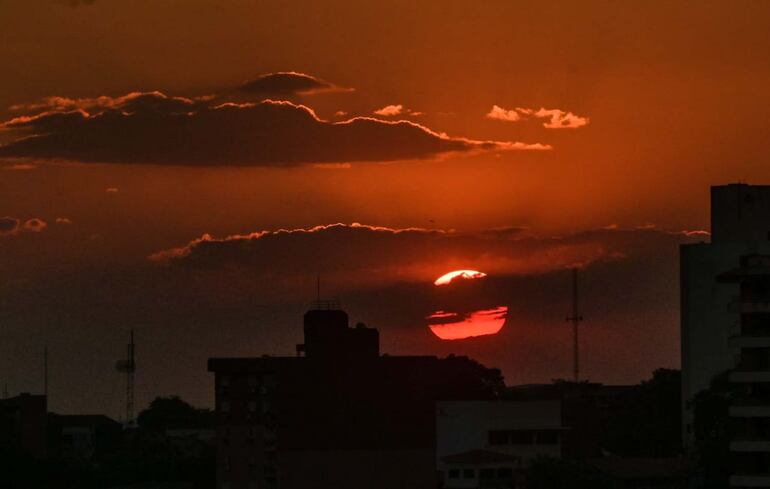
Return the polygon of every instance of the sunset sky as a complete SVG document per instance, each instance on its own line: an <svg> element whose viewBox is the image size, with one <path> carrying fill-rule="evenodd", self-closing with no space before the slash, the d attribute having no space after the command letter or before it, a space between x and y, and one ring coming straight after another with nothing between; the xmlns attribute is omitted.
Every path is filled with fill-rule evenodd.
<svg viewBox="0 0 770 489"><path fill-rule="evenodd" d="M124 386L113 364L123 355L129 328L136 329L138 405L157 395L178 394L198 405L210 405L213 392L204 361L210 356L291 354L301 338L301 316L314 295L319 273L324 294L341 300L353 319L379 328L384 351L394 354L465 354L503 370L507 383L543 382L570 375L570 266L584 267L584 372L589 379L610 383L637 382L658 367L678 367L678 245L708 239L708 186L732 182L769 183L770 3L762 1L644 2L442 1L264 0L0 0L0 379L12 393L42 390L42 349L47 344L51 353L51 410L119 415ZM441 341L426 327L436 277L457 268L483 271L493 305L509 307L508 321L499 334L470 340Z"/></svg>

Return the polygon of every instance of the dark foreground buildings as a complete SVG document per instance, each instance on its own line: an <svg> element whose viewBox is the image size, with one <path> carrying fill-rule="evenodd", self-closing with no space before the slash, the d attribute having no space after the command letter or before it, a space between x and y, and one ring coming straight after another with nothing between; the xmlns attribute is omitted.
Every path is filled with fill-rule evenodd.
<svg viewBox="0 0 770 489"><path fill-rule="evenodd" d="M215 373L217 425L217 480L219 489L294 488L434 488L438 481L435 458L435 410L437 400L492 399L503 387L499 371L486 368L465 357L401 356L380 355L378 332L361 324L349 328L347 314L330 304L319 303L316 308L306 313L304 319L304 344L298 345L296 357L216 358L209 359L209 370Z"/></svg>

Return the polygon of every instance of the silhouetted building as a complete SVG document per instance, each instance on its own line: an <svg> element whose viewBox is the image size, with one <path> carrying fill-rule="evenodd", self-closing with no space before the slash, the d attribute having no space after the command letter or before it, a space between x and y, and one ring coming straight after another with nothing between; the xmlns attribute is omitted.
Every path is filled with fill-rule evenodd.
<svg viewBox="0 0 770 489"><path fill-rule="evenodd" d="M543 456L561 458L561 441L563 432L561 406L559 401L442 401L437 403L436 426L436 448L437 466L445 488L516 487L522 485L524 477L523 471L535 458Z"/></svg>
<svg viewBox="0 0 770 489"><path fill-rule="evenodd" d="M76 460L89 460L110 454L120 446L123 429L120 423L104 415L60 415L52 413L49 416L49 431L51 439L52 449L59 457Z"/></svg>
<svg viewBox="0 0 770 489"><path fill-rule="evenodd" d="M711 188L711 243L683 245L680 251L682 393L683 442L686 449L691 447L694 437L690 402L698 391L708 388L711 378L733 366L733 356L728 339L734 333L730 326L738 323L739 315L727 305L737 293L737 285L719 283L716 279L717 275L734 267L741 256L751 253L770 253L770 186L759 186L743 184L722 185Z"/></svg>
<svg viewBox="0 0 770 489"><path fill-rule="evenodd" d="M34 395L23 393L18 396L0 400L0 449L24 453L37 458L45 458L47 454L47 398L43 395Z"/></svg>
<svg viewBox="0 0 770 489"><path fill-rule="evenodd" d="M380 356L377 331L360 325L350 329L345 311L318 308L306 313L304 325L305 340L296 357L216 358L209 359L209 370L215 373L217 431L217 487L224 489L271 488L419 488L434 487L437 481L435 459L435 401L447 399L489 398L498 386L499 372L485 368L464 357L437 358L430 356Z"/></svg>
<svg viewBox="0 0 770 489"><path fill-rule="evenodd" d="M761 487L770 488L770 255L751 254L740 258L740 267L720 276L720 281L739 285L740 290L730 303L730 310L740 316L738 328L730 338L730 346L736 349L738 353L735 367L729 374L728 380L737 387L738 394L730 408L731 434L730 451L733 458L733 474L730 479L730 487Z"/></svg>

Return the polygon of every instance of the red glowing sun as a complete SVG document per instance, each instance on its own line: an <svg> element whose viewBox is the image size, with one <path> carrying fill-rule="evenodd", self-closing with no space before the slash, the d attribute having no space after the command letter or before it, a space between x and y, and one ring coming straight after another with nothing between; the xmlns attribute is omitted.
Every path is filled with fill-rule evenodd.
<svg viewBox="0 0 770 489"><path fill-rule="evenodd" d="M507 306L495 306L487 297L487 290L482 286L487 274L474 270L456 270L441 276L433 283L441 288L435 312L426 317L430 330L439 338L443 340L454 340L495 334L499 332L505 323L508 310Z"/></svg>

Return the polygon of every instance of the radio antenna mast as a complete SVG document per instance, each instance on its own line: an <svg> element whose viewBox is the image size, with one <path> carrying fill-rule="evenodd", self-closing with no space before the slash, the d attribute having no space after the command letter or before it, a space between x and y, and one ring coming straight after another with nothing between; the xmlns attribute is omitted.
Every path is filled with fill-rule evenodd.
<svg viewBox="0 0 770 489"><path fill-rule="evenodd" d="M573 290L572 305L572 315L567 317L566 320L572 323L573 327L573 379L575 383L579 382L579 328L579 324L583 319L579 312L578 293L578 268L572 268L572 286Z"/></svg>
<svg viewBox="0 0 770 489"><path fill-rule="evenodd" d="M134 332L132 328L130 331L130 340L127 346L126 356L126 360L119 360L116 364L116 371L126 374L126 387L125 424L126 428L130 428L134 426L134 379L136 367L134 354L135 350L134 337Z"/></svg>
<svg viewBox="0 0 770 489"><path fill-rule="evenodd" d="M127 426L132 427L134 422L134 386L135 364L134 352L135 348L134 341L134 332L132 328L130 332L130 341L127 347L127 365L126 408L126 420Z"/></svg>
<svg viewBox="0 0 770 489"><path fill-rule="evenodd" d="M43 357L44 377L44 394L48 399L48 350L47 343L44 347Z"/></svg>

